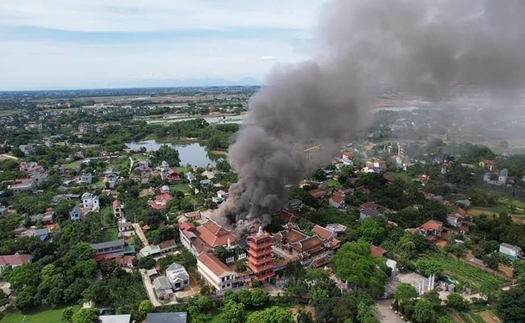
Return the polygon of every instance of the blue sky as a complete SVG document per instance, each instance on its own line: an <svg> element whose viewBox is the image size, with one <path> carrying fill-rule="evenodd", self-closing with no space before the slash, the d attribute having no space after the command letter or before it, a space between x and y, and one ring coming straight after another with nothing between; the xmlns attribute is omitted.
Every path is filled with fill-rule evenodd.
<svg viewBox="0 0 525 323"><path fill-rule="evenodd" d="M260 1L236 0L1 0L0 5L0 90L52 88L82 88L118 86L143 80L160 79L221 78L235 80L247 77L262 79L275 64L296 62L312 56L311 40L315 32L317 16L325 0L270 0Z"/></svg>

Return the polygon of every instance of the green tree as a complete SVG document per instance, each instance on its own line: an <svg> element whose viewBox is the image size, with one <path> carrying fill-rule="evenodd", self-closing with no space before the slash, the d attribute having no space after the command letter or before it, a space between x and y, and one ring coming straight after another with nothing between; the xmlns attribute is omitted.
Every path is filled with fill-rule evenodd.
<svg viewBox="0 0 525 323"><path fill-rule="evenodd" d="M293 315L287 310L280 307L274 306L263 310L254 312L247 317L246 323L293 323L294 321Z"/></svg>
<svg viewBox="0 0 525 323"><path fill-rule="evenodd" d="M368 288L372 297L380 297L384 292L384 288L388 279L387 271L389 271L384 259L377 257L371 255L370 247L368 243L364 241L353 242L345 243L330 260L332 264L334 272L339 278L358 288Z"/></svg>
<svg viewBox="0 0 525 323"><path fill-rule="evenodd" d="M445 301L447 306L454 309L458 311L463 311L467 309L468 308L468 304L466 301L460 294L456 293L452 293L447 296L447 300Z"/></svg>
<svg viewBox="0 0 525 323"><path fill-rule="evenodd" d="M247 267L246 265L246 261L244 260L237 260L235 263L235 271L238 272L242 272L246 271Z"/></svg>
<svg viewBox="0 0 525 323"><path fill-rule="evenodd" d="M500 318L506 323L518 323L525 322L525 311L523 310L525 307L525 286L521 285L517 285L519 286L513 287L506 291L503 291L499 300L496 305Z"/></svg>
<svg viewBox="0 0 525 323"><path fill-rule="evenodd" d="M23 264L22 266L18 266L3 272L4 279L11 284L11 290L19 291L28 287L36 287L38 282L39 277L39 273L36 267L32 264Z"/></svg>
<svg viewBox="0 0 525 323"><path fill-rule="evenodd" d="M33 308L35 304L34 296L36 292L34 288L30 287L26 287L28 288L25 288L17 294L14 302L14 306L19 310L23 312Z"/></svg>
<svg viewBox="0 0 525 323"><path fill-rule="evenodd" d="M386 230L384 224L381 219L373 217L368 217L361 221L361 224L357 232L367 241L374 244L379 245L383 242L386 236Z"/></svg>
<svg viewBox="0 0 525 323"><path fill-rule="evenodd" d="M396 287L394 295L395 300L396 300L401 303L404 303L418 296L417 290L410 284L406 283L402 283Z"/></svg>
<svg viewBox="0 0 525 323"><path fill-rule="evenodd" d="M311 312L306 311L302 309L300 309L297 315L297 323L312 323L314 322L313 319Z"/></svg>
<svg viewBox="0 0 525 323"><path fill-rule="evenodd" d="M222 321L222 322L229 323L244 323L246 319L246 313L244 304L231 301L230 300L222 309L221 317Z"/></svg>
<svg viewBox="0 0 525 323"><path fill-rule="evenodd" d="M487 298L487 302L491 303L494 299L494 298L498 296L501 290L500 283L495 277L489 276L482 280L480 287L480 292Z"/></svg>
<svg viewBox="0 0 525 323"><path fill-rule="evenodd" d="M61 316L62 322L68 323L72 323L72 318L75 312L72 306L65 308L62 312Z"/></svg>
<svg viewBox="0 0 525 323"><path fill-rule="evenodd" d="M145 300L141 301L138 308L138 312L144 317L148 314L146 313L152 313L154 310L154 308L152 304L149 300Z"/></svg>
<svg viewBox="0 0 525 323"><path fill-rule="evenodd" d="M251 305L255 307L261 307L265 305L267 303L268 299L268 295L263 289L259 288L255 288L250 292L251 296Z"/></svg>
<svg viewBox="0 0 525 323"><path fill-rule="evenodd" d="M431 302L425 299L421 299L415 304L413 319L418 323L429 323L434 322L436 315L435 311Z"/></svg>
<svg viewBox="0 0 525 323"><path fill-rule="evenodd" d="M229 172L231 169L231 167L227 160L223 159L219 159L221 160L217 161L216 166L217 170L223 172Z"/></svg>
<svg viewBox="0 0 525 323"><path fill-rule="evenodd" d="M72 322L75 323L94 323L98 322L98 320L99 312L97 308L83 308L78 311L72 316Z"/></svg>

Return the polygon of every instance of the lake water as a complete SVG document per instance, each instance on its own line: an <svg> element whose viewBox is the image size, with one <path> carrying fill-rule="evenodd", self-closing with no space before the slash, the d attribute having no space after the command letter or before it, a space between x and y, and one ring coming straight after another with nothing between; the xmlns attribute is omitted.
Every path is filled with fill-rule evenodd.
<svg viewBox="0 0 525 323"><path fill-rule="evenodd" d="M203 146L199 143L181 144L157 143L155 140L146 140L144 141L127 143L126 146L130 149L138 151L141 147L145 147L147 151L155 151L159 149L162 145L167 145L174 149L178 150L182 166L187 164L194 165L204 167L210 164L215 165L215 161L219 159L220 157L209 154L205 146Z"/></svg>

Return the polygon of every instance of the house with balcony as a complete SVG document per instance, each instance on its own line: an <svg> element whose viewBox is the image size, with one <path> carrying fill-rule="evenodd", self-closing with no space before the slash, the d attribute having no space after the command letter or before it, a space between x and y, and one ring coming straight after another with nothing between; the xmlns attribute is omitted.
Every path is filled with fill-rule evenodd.
<svg viewBox="0 0 525 323"><path fill-rule="evenodd" d="M172 263L166 270L166 276L174 291L182 290L190 285L190 280L189 275L185 268L181 265L176 263Z"/></svg>
<svg viewBox="0 0 525 323"><path fill-rule="evenodd" d="M214 287L219 291L229 289L241 287L245 284L244 279L238 277L238 274L234 270L227 266L211 253L203 252L197 258L197 271L208 284Z"/></svg>

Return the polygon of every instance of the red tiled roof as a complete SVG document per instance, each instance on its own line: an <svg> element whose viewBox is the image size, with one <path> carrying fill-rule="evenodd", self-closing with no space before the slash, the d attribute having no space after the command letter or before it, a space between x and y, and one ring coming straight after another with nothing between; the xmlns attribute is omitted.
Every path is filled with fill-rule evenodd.
<svg viewBox="0 0 525 323"><path fill-rule="evenodd" d="M447 241L441 240L437 242L436 241L435 245L441 248L445 248L447 244Z"/></svg>
<svg viewBox="0 0 525 323"><path fill-rule="evenodd" d="M293 243L304 239L308 237L307 235L295 229L286 229L288 230L284 230L277 233L273 236L274 238L281 241L285 241L286 239L286 243Z"/></svg>
<svg viewBox="0 0 525 323"><path fill-rule="evenodd" d="M192 229L194 229L195 228L192 223L191 223L187 221L183 222L179 225L179 227L182 231L186 231Z"/></svg>
<svg viewBox="0 0 525 323"><path fill-rule="evenodd" d="M321 238L325 240L329 238L333 233L332 231L318 225L315 225L312 230L315 233Z"/></svg>
<svg viewBox="0 0 525 323"><path fill-rule="evenodd" d="M344 198L342 195L338 194L333 196L332 196L331 200L336 203L339 204L343 202Z"/></svg>
<svg viewBox="0 0 525 323"><path fill-rule="evenodd" d="M319 237L315 236L302 240L297 242L296 242L290 245L296 249L307 252L318 247L322 246L323 242Z"/></svg>
<svg viewBox="0 0 525 323"><path fill-rule="evenodd" d="M175 246L176 244L174 240L170 240L162 242L159 245L160 249L164 249Z"/></svg>
<svg viewBox="0 0 525 323"><path fill-rule="evenodd" d="M325 196L326 194L326 193L323 189L319 188L316 189L314 189L307 192L312 196L316 198L321 198Z"/></svg>
<svg viewBox="0 0 525 323"><path fill-rule="evenodd" d="M213 221L212 220L208 220L200 226L196 228L198 235L208 246L213 247L224 245L226 245L229 239L231 243L236 242L236 237L227 230L223 228Z"/></svg>
<svg viewBox="0 0 525 323"><path fill-rule="evenodd" d="M458 214L463 217L465 217L467 213L466 211L461 208L458 208L454 210L453 213L454 214Z"/></svg>
<svg viewBox="0 0 525 323"><path fill-rule="evenodd" d="M353 157L353 153L349 151L346 151L342 153L342 155L347 157L348 159L352 159Z"/></svg>
<svg viewBox="0 0 525 323"><path fill-rule="evenodd" d="M156 201L162 202L167 201L169 201L174 198L169 194L168 193L164 193L162 194L161 194L157 196L156 197Z"/></svg>
<svg viewBox="0 0 525 323"><path fill-rule="evenodd" d="M376 203L369 201L370 202L366 202L360 205L360 208L365 209L370 209L375 210L379 207L378 206Z"/></svg>
<svg viewBox="0 0 525 323"><path fill-rule="evenodd" d="M221 276L226 272L231 272L231 269L228 267L223 263L216 257L214 255L205 253L201 253L197 258L201 263L209 269L217 276Z"/></svg>
<svg viewBox="0 0 525 323"><path fill-rule="evenodd" d="M373 256L377 256L381 257L388 252L384 249L378 246L376 246L372 244L371 246L370 244L371 253Z"/></svg>
<svg viewBox="0 0 525 323"><path fill-rule="evenodd" d="M16 254L12 255L0 255L0 266L4 266L9 265L13 266L14 265L21 265L28 262L32 260L32 256L28 254Z"/></svg>
<svg viewBox="0 0 525 323"><path fill-rule="evenodd" d="M118 200L114 200L116 201L113 201L113 208L120 208L122 207L122 203Z"/></svg>
<svg viewBox="0 0 525 323"><path fill-rule="evenodd" d="M419 228L421 228L427 231L429 230L433 230L437 231L441 229L443 225L443 223L439 221L434 220L430 220L426 222Z"/></svg>

